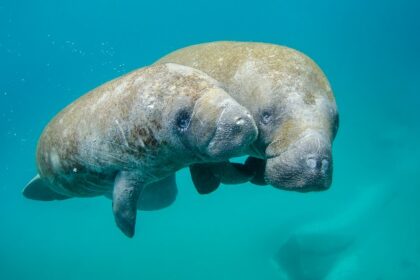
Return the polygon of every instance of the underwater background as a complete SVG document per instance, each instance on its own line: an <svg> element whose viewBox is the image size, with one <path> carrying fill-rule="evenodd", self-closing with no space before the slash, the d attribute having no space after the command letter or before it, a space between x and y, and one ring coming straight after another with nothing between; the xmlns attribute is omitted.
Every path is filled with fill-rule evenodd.
<svg viewBox="0 0 420 280"><path fill-rule="evenodd" d="M0 279L228 279L289 279L293 280L320 279L420 279L420 33L419 4L415 1L289 1L271 0L249 1L168 1L66 0L58 1L0 0ZM20 191L36 172L34 155L37 140L43 128L58 111L85 92L128 71L150 64L167 53L187 45L218 40L259 41L289 46L303 52L316 61L326 74L335 93L340 115L340 129L334 144L334 177L332 187L326 192L302 194L251 185L223 186L209 196L198 196L186 170L177 173L179 193L176 203L160 211L138 213L136 237L128 239L115 226L110 201L101 197L45 203L24 199ZM317 232L323 235L315 241L319 247L335 248L327 257L306 252L305 264L293 262L293 250L284 252L291 259L282 267L278 262L277 253L292 235L303 230ZM345 248L334 247L344 242Z"/></svg>

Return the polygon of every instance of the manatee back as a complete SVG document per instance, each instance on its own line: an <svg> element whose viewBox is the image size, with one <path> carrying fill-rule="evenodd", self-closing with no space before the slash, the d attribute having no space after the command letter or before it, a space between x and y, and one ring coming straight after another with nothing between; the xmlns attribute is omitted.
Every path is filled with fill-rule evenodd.
<svg viewBox="0 0 420 280"><path fill-rule="evenodd" d="M334 99L329 83L321 69L308 57L302 53L290 48L273 44L250 42L240 42L220 41L195 45L177 50L165 56L155 63L163 63L172 62L196 68L203 71L222 83L226 88L230 94L242 104L249 107L253 104L248 100L256 100L267 96L255 96L266 92L270 92L281 85L277 81L282 83L283 85L289 81L291 86L296 86L296 78L301 79L310 80L311 88L319 88L326 92L330 100Z"/></svg>

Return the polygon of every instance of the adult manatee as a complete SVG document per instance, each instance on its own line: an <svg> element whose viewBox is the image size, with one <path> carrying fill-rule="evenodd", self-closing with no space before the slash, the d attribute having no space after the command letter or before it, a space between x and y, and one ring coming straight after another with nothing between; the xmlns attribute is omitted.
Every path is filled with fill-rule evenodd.
<svg viewBox="0 0 420 280"><path fill-rule="evenodd" d="M329 83L323 72L310 58L295 50L285 47L271 44L243 42L214 42L187 47L173 52L159 60L157 63L173 62L189 66L203 71L222 83L225 90L242 105L249 109L258 126L259 134L248 150L250 156L245 164L255 175L251 181L256 184L269 184L282 189L301 191L325 190L331 185L333 168L332 155L332 144L338 128L338 113L334 97ZM228 172L218 164L192 165L191 170L193 180L200 193L210 193L221 183L240 182L241 178Z"/></svg>

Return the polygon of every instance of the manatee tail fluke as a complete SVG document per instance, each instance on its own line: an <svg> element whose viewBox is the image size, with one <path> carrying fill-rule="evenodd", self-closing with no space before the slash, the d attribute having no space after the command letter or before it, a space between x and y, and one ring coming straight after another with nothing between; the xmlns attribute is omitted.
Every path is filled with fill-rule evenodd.
<svg viewBox="0 0 420 280"><path fill-rule="evenodd" d="M54 192L43 179L41 179L39 175L36 175L25 187L22 192L22 193L26 198L34 200L45 201L62 200L70 198L70 197Z"/></svg>
<svg viewBox="0 0 420 280"><path fill-rule="evenodd" d="M114 184L112 203L113 210L115 221L117 225L124 234L128 237L133 237L135 233L135 228L137 209L137 202L139 198L141 191L143 188L143 184L138 177L128 172L120 171L116 177Z"/></svg>

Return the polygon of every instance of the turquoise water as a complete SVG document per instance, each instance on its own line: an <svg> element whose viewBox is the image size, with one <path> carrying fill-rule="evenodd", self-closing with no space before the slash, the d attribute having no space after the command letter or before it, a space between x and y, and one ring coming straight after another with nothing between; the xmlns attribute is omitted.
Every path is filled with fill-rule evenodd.
<svg viewBox="0 0 420 280"><path fill-rule="evenodd" d="M420 184L419 180L420 106L420 21L417 16L420 6L413 1L219 1L81 1L3 1L0 6L0 279L274 279L283 279L287 271L296 271L289 279L420 279ZM332 84L340 111L340 129L334 145L334 181L330 190L320 193L300 194L249 185L227 186L208 196L199 196L194 189L188 173L183 169L177 176L180 192L175 205L160 211L139 213L136 238L128 239L115 227L109 200L101 198L42 203L23 199L21 189L35 173L34 154L37 139L46 123L63 107L93 87L133 69L149 64L170 51L188 45L215 40L261 41L290 46L306 53L320 65ZM321 233L322 237L308 243L324 248L345 242L347 249L332 253L330 258L309 254L301 267L291 260L286 268L277 267L275 255L290 236L309 231ZM293 261L294 252L286 252Z"/></svg>

